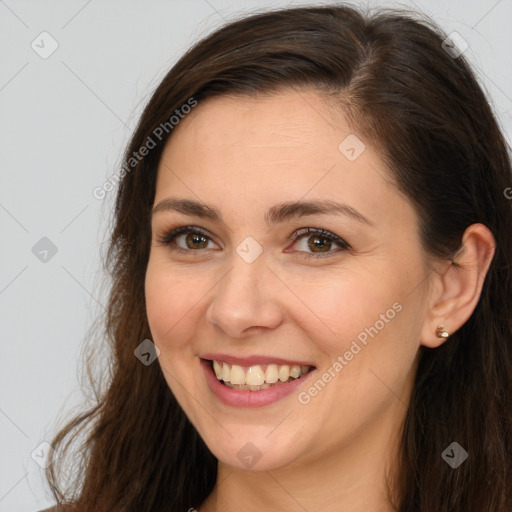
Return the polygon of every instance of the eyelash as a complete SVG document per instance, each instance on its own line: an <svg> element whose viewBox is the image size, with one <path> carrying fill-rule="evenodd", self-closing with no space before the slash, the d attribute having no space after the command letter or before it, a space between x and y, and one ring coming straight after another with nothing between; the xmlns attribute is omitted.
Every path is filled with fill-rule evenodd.
<svg viewBox="0 0 512 512"><path fill-rule="evenodd" d="M331 232L318 228L300 228L294 232L289 239L296 242L309 234L319 236L337 244L341 250L350 250L351 246L341 238ZM195 226L182 226L171 230L157 237L157 241L161 244L170 246L171 242L177 237L182 234L194 234L199 235L211 240L207 233L200 228ZM321 258L328 257L333 253L337 253L341 251L330 251L323 253L308 253L303 251L299 251L304 258ZM205 249L185 249L178 247L172 247L172 250L177 252L198 255Z"/></svg>

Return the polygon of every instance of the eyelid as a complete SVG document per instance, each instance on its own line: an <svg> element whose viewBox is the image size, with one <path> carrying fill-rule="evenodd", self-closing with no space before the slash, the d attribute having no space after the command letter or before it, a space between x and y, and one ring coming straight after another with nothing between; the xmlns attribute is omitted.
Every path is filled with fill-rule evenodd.
<svg viewBox="0 0 512 512"><path fill-rule="evenodd" d="M303 251L292 251L298 253L307 258L312 257L317 258L328 257L333 254L337 254L341 251L347 251L352 249L350 245L345 240L331 232L321 228L315 228L308 227L296 229L288 239L295 242L309 235L311 236L315 235L323 237L333 242L339 246L339 251L330 251L316 253ZM169 246L177 237L183 234L190 234L190 233L202 235L214 243L216 243L207 231L199 226L189 225L183 225L172 229L164 231L162 234L156 236L156 240L163 245ZM185 249L178 247L172 247L173 251L198 255L206 249Z"/></svg>
<svg viewBox="0 0 512 512"><path fill-rule="evenodd" d="M330 240L338 243L343 247L347 249L351 249L351 246L343 239L337 235L331 232L321 228L314 228L308 227L306 228L300 228L294 231L294 232L290 238L291 240L296 241L301 238L308 234L313 235L318 235L326 238Z"/></svg>
<svg viewBox="0 0 512 512"><path fill-rule="evenodd" d="M324 252L314 253L316 252L293 251L299 253L303 257L307 259L314 258L316 259L327 258L344 251L351 251L352 249L350 245L343 239L337 235L331 232L321 228L315 228L308 227L296 229L289 239L296 242L304 238L308 238L316 235L325 238L338 245L338 250L333 251L331 250Z"/></svg>
<svg viewBox="0 0 512 512"><path fill-rule="evenodd" d="M160 234L156 235L156 241L164 245L170 245L173 240L180 235L192 233L201 235L216 243L207 231L200 227L191 225L184 226L180 226L173 228L169 230L165 230ZM182 250L185 252L198 252L202 249L189 249L187 250ZM182 248L176 248L175 250L179 250Z"/></svg>

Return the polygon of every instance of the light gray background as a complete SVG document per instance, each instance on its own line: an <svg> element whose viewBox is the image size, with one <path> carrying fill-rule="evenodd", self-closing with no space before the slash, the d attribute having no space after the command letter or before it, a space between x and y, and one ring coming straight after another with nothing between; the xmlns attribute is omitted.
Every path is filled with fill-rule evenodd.
<svg viewBox="0 0 512 512"><path fill-rule="evenodd" d="M151 91L178 57L200 37L241 13L271 7L312 2L206 0L168 1L87 0L59 2L0 0L0 224L2 229L0 275L1 346L0 365L0 511L19 512L35 511L53 503L44 485L39 460L48 448L39 444L52 438L59 418L64 419L83 399L78 378L81 366L80 354L86 331L106 300L100 288L100 252L105 246L109 215L115 193L109 192L104 200L94 199L92 191L116 171L124 146ZM479 0L425 1L405 2L366 2L362 5L415 6L431 16L449 33L456 30L470 44L464 54L472 61L510 140L512 136L512 32L512 0ZM56 254L36 257L31 248L45 236L58 248ZM56 52L44 59L31 47L33 40L40 53L51 50L51 39L39 35L46 30L58 44Z"/></svg>

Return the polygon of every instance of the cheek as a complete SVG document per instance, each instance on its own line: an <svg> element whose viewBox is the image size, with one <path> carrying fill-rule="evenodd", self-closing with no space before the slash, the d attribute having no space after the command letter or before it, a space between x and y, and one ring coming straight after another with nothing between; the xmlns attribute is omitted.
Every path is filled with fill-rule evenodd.
<svg viewBox="0 0 512 512"><path fill-rule="evenodd" d="M150 262L146 273L145 286L146 308L149 325L155 342L163 350L174 350L187 343L186 334L193 332L191 326L196 321L195 317L197 313L200 302L206 291L202 289L201 280L196 278L192 282L188 279L179 277L179 273L174 270L168 268L163 264L158 264Z"/></svg>
<svg viewBox="0 0 512 512"><path fill-rule="evenodd" d="M301 300L300 309L303 313L294 317L301 318L302 328L310 333L311 339L321 343L323 351L333 356L344 353L358 336L364 341L366 330L378 323L377 327L381 327L382 319L381 314L387 320L395 317L396 312L393 306L399 293L394 293L390 282L377 282L373 275L361 273L355 273L340 275L334 273L320 277L314 284L291 285L297 296Z"/></svg>

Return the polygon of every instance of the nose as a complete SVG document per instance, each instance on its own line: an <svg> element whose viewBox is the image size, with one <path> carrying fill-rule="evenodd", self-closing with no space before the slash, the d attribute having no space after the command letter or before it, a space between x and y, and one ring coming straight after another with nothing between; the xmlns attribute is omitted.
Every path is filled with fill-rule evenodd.
<svg viewBox="0 0 512 512"><path fill-rule="evenodd" d="M212 300L208 307L206 315L208 323L213 325L222 330L225 335L234 338L243 338L268 329L275 329L283 320L283 310L279 302L279 293L283 293L282 287L279 286L279 280L267 266L265 259L262 254L255 262L248 263L234 253L232 260L232 268L216 286Z"/></svg>

